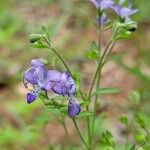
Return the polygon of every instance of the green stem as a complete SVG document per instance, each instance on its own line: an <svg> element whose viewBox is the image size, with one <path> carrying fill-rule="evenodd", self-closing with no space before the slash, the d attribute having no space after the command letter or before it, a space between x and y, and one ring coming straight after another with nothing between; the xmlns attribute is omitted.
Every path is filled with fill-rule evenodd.
<svg viewBox="0 0 150 150"><path fill-rule="evenodd" d="M112 39L111 39L106 46L106 47L102 56L100 60L97 68L92 82L90 90L88 95L88 99L90 99L91 98L92 90L94 86L96 79L100 69L101 69L101 65L103 60L104 59L108 49L112 42Z"/></svg>
<svg viewBox="0 0 150 150"><path fill-rule="evenodd" d="M104 52L101 58L100 59L99 63L96 70L92 83L90 89L88 96L88 100L90 100L92 92L97 76L99 75L98 83L97 84L99 84L101 70L102 68L103 60L105 63L105 58L107 57L107 53L109 50L109 48L113 41L113 39L117 33L118 31L117 29L116 31L112 36L106 46L104 50ZM90 146L92 141L91 139L90 124L89 115L87 118L87 122L88 128L87 127L88 132L89 144ZM95 115L93 120L92 127L93 128L92 131L92 137L93 135L94 125L95 117ZM95 100L95 105L94 112L95 114L97 104L97 100ZM100 47L100 34L99 36L99 49ZM87 107L87 112L88 110L88 105ZM99 85L97 85L98 88ZM95 98L98 99L98 97Z"/></svg>
<svg viewBox="0 0 150 150"><path fill-rule="evenodd" d="M116 31L112 36L106 46L104 50L104 52L101 58L100 59L99 63L94 76L90 90L88 95L88 99L90 99L91 98L92 90L94 86L97 76L99 72L100 69L101 71L101 68L103 61L105 58L109 49L109 48L113 41L113 39L117 33L118 32L118 28Z"/></svg>
<svg viewBox="0 0 150 150"><path fill-rule="evenodd" d="M92 119L91 135L91 137L92 141L91 141L93 145L93 141L94 129L95 122L97 107L98 96L99 97L98 95L95 96L94 107L94 115ZM99 31L98 38L98 44L99 50L100 52L101 42L101 36L102 32L100 24L99 23L99 28L97 29L99 29L98 33ZM98 89L100 85L101 71L100 69L97 80L96 91Z"/></svg>
<svg viewBox="0 0 150 150"><path fill-rule="evenodd" d="M109 55L110 57L111 52L113 49L116 43L117 42L114 42L111 47L106 57L105 58L105 59L102 64L103 67L108 60Z"/></svg>
<svg viewBox="0 0 150 150"><path fill-rule="evenodd" d="M93 82L92 82L90 90L88 96L88 100L90 100L92 92L92 90L94 86L96 79L97 76L99 72L100 67L101 69L101 65L104 55L105 55L107 50L109 47L111 43L111 40L110 40L106 47L103 55L100 61L95 74L93 80ZM89 146L91 146L91 141L92 143L91 136L90 123L90 119L88 115L86 121L87 119L87 125L88 139ZM86 108L87 112L89 110L89 106L87 106Z"/></svg>
<svg viewBox="0 0 150 150"><path fill-rule="evenodd" d="M48 46L48 48L52 50L62 62L69 73L72 75L70 70L68 66L60 55L51 45L45 37L43 37Z"/></svg>
<svg viewBox="0 0 150 150"><path fill-rule="evenodd" d="M88 116L86 120L87 122L87 128L88 138L88 142L89 150L91 150L91 141L92 143L91 137L90 124L90 117ZM87 105L86 110L89 111L89 107Z"/></svg>
<svg viewBox="0 0 150 150"><path fill-rule="evenodd" d="M89 149L87 144L82 136L77 124L75 118L72 119L77 132L82 142L86 147L88 149Z"/></svg>

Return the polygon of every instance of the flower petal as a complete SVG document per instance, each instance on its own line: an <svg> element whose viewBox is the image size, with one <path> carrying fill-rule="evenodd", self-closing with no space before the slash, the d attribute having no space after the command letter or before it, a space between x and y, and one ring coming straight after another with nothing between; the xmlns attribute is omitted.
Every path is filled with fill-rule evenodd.
<svg viewBox="0 0 150 150"><path fill-rule="evenodd" d="M31 84L35 84L34 81L34 75L35 69L31 67L32 68L30 68L26 71L24 73L24 79L31 83Z"/></svg>
<svg viewBox="0 0 150 150"><path fill-rule="evenodd" d="M129 17L129 16L134 14L139 10L132 9L125 7L126 8L122 8L120 12L120 16L123 17Z"/></svg>
<svg viewBox="0 0 150 150"><path fill-rule="evenodd" d="M56 93L60 95L67 95L66 92L66 88L64 84L60 81L60 82L51 83L52 87L52 90Z"/></svg>
<svg viewBox="0 0 150 150"><path fill-rule="evenodd" d="M37 99L38 95L40 94L41 88L39 85L34 85L34 86L33 90L29 93L27 95L27 103L29 103L29 104L33 102L33 101Z"/></svg>
<svg viewBox="0 0 150 150"><path fill-rule="evenodd" d="M42 85L42 89L44 89L48 91L52 89L52 87L54 87L54 85L56 85L56 87L54 88L55 91L55 88L58 88L56 84L57 84L57 82L59 82L61 80L61 73L57 71L54 70L47 71L47 73L46 73L46 77L43 83L43 85ZM57 92L57 89L56 89L56 91L54 92L59 93L59 92ZM60 85L57 85L60 86ZM61 92L61 93L63 93ZM59 90L60 91L60 90Z"/></svg>
<svg viewBox="0 0 150 150"><path fill-rule="evenodd" d="M71 76L69 72L67 71L62 74L62 79L61 80L65 85L67 93L65 94L69 93L71 95L75 93L76 89L74 81Z"/></svg>
<svg viewBox="0 0 150 150"><path fill-rule="evenodd" d="M100 7L103 11L103 9L112 8L113 8L114 2L111 0L102 0L100 4Z"/></svg>
<svg viewBox="0 0 150 150"><path fill-rule="evenodd" d="M34 59L31 61L31 65L36 67L40 67L44 66L44 63L39 59Z"/></svg>
<svg viewBox="0 0 150 150"><path fill-rule="evenodd" d="M25 80L26 80L32 84L42 84L43 83L45 79L46 73L47 72L44 66L36 67L35 66L28 69L28 70L24 72L24 76Z"/></svg>
<svg viewBox="0 0 150 150"><path fill-rule="evenodd" d="M72 96L69 100L68 107L68 114L71 118L79 114L81 110L81 108L77 100L73 97Z"/></svg>
<svg viewBox="0 0 150 150"><path fill-rule="evenodd" d="M53 70L51 70L47 72L47 79L51 81L60 81L61 77L61 73L60 72Z"/></svg>
<svg viewBox="0 0 150 150"><path fill-rule="evenodd" d="M95 8L99 8L99 2L102 0L89 0L97 7Z"/></svg>
<svg viewBox="0 0 150 150"><path fill-rule="evenodd" d="M28 93L27 96L27 103L30 104L31 103L35 100L36 100L37 97L38 96L32 93Z"/></svg>

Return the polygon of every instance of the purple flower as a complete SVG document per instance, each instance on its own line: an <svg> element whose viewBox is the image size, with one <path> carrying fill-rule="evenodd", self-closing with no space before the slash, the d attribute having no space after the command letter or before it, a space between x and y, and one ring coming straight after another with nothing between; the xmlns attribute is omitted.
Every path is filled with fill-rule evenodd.
<svg viewBox="0 0 150 150"><path fill-rule="evenodd" d="M76 91L76 89L74 81L71 76L70 73L68 73L67 71L63 73L62 74L58 72L56 76L57 76L59 80L55 81L57 80L52 81L51 79L51 84L52 90L56 93L60 95L68 96L69 100L68 107L68 115L71 117L73 117L79 114L81 110L80 106L77 100L75 99L74 94Z"/></svg>
<svg viewBox="0 0 150 150"><path fill-rule="evenodd" d="M69 98L68 109L68 115L71 117L73 117L79 114L81 110L80 106L78 102L74 96L70 96Z"/></svg>
<svg viewBox="0 0 150 150"><path fill-rule="evenodd" d="M71 76L70 73L68 73L67 71L63 73L62 74L58 72L57 75L56 74L58 80L56 81L50 80L52 81L51 86L52 86L52 90L56 93L60 95L64 95L69 96L74 94L76 90L74 81Z"/></svg>
<svg viewBox="0 0 150 150"><path fill-rule="evenodd" d="M29 93L27 95L27 103L31 103L35 100L36 100L42 89L47 91L50 90L51 90L50 82L51 80L51 76L55 74L57 72L53 70L50 71L46 70L44 63L39 59L35 59L31 61L31 67L26 71L25 71L23 76L24 86L27 88L29 88L29 86L32 86Z"/></svg>
<svg viewBox="0 0 150 150"><path fill-rule="evenodd" d="M112 0L89 0L97 7L95 8L103 10L108 8L112 8L114 4L114 1Z"/></svg>
<svg viewBox="0 0 150 150"><path fill-rule="evenodd" d="M129 17L139 11L135 9L132 9L132 4L130 3L128 7L123 7L123 4L125 0L120 0L119 4L117 5L119 6L114 6L114 8L113 8L115 12L116 12L119 17L120 15L120 17L125 19L125 21L129 21L131 19Z"/></svg>
<svg viewBox="0 0 150 150"><path fill-rule="evenodd" d="M23 80L24 82L24 86L29 89L31 85L30 93L27 93L27 103L31 103L37 99L42 89L43 90L48 91L52 91L60 95L67 96L68 96L69 100L68 107L68 114L70 117L74 117L74 116L79 114L81 110L80 106L77 100L75 99L74 94L76 91L76 89L74 81L71 76L67 71L63 73L53 70L47 70L45 67L44 63L39 59L35 59L31 61L31 66L28 70L24 72Z"/></svg>

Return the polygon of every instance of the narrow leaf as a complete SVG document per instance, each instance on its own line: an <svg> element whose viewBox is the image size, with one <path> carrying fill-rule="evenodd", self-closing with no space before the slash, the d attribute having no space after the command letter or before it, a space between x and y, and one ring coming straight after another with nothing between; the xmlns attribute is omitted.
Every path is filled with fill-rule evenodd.
<svg viewBox="0 0 150 150"><path fill-rule="evenodd" d="M120 92L122 91L118 88L101 88L97 90L92 96L97 95L102 95L111 94L115 94Z"/></svg>

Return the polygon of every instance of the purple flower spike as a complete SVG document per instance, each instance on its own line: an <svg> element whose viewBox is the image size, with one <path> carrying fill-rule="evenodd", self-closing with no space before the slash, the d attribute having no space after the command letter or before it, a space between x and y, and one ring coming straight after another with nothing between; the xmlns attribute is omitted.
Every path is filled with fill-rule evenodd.
<svg viewBox="0 0 150 150"><path fill-rule="evenodd" d="M74 117L80 113L81 109L81 108L78 102L75 98L74 96L73 96L69 98L68 109L68 113L69 117L73 118Z"/></svg>

